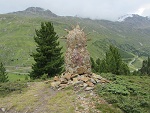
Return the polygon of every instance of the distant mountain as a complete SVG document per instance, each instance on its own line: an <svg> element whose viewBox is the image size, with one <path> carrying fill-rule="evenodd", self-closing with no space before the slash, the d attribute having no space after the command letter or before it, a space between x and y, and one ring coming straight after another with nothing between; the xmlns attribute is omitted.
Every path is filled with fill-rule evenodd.
<svg viewBox="0 0 150 113"><path fill-rule="evenodd" d="M27 8L27 9L23 11L19 11L11 13L8 14L13 14L25 16L29 16L34 17L32 16L36 17L40 16L45 17L59 17L57 15L53 13L49 10L46 10L42 8L38 7L31 7Z"/></svg>
<svg viewBox="0 0 150 113"><path fill-rule="evenodd" d="M131 28L131 26L134 27L142 28L142 27L146 28L144 27L150 27L150 18L149 17L145 17L135 14L129 14L131 15L126 15L119 18L118 21L123 23L126 24L128 24Z"/></svg>
<svg viewBox="0 0 150 113"><path fill-rule="evenodd" d="M129 17L133 17L133 14L127 14L125 15L124 15L120 17L119 17L117 21L120 22L126 21L124 20L127 19Z"/></svg>
<svg viewBox="0 0 150 113"><path fill-rule="evenodd" d="M80 23L81 28L87 27L84 30L86 34L91 33L86 38L92 39L86 43L90 54L94 59L101 58L105 57L105 53L110 45L114 45L118 47L124 60L125 61L130 64L131 69L135 69L140 68L143 59L149 55L150 55L150 20L148 17L144 17L137 15L127 15L120 18L120 21L114 21L116 22L105 20L92 20L88 18L83 18L67 16L58 16L49 10L45 10L41 8L37 7L30 7L25 10L6 14L0 14L0 54L0 60L4 61L6 65L11 66L22 66L27 67L32 65L33 61L30 54L35 51L35 43L33 38L35 34L35 29L38 29L40 27L40 23L46 21L50 21L52 22L57 33L59 37L64 37L67 33L63 30L66 29L70 30L73 28L70 26ZM65 44L65 40L60 39L60 43L63 48L64 52L66 47ZM130 61L135 61L131 63L134 65L131 65Z"/></svg>

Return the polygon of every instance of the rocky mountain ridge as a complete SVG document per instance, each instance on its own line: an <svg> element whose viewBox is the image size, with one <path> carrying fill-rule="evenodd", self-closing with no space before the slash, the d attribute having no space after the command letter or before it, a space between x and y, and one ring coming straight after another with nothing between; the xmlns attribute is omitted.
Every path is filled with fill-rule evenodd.
<svg viewBox="0 0 150 113"><path fill-rule="evenodd" d="M44 16L48 15L46 16L57 17L58 17L58 15L52 12L48 9L46 10L40 7L28 7L28 8L22 11L18 11L9 13L7 14L22 14L20 13L27 14L25 16L28 14L31 16L30 14L34 14L32 15L36 14L40 16L46 15ZM139 21L143 21L141 22L146 21L150 21L150 17L146 16L146 17L138 15L139 14L127 14L125 15L124 15L120 17L119 17L117 21L120 22L128 22L132 20L132 21L135 20L135 22ZM79 17L78 18L84 19L85 18ZM97 19L100 20L102 19ZM78 16L74 16L76 17ZM89 19L88 17L87 19ZM94 20L93 18L92 20Z"/></svg>
<svg viewBox="0 0 150 113"><path fill-rule="evenodd" d="M22 11L13 12L11 13L7 13L10 14L20 15L24 16L22 15L27 16L32 16L30 17L35 16L49 17L55 17L59 16L55 14L49 10L46 10L42 8L38 7L30 7Z"/></svg>
<svg viewBox="0 0 150 113"><path fill-rule="evenodd" d="M150 27L150 18L148 17L144 17L136 14L132 14L130 15L126 15L122 17L118 20L120 22L128 25L137 28L135 27L140 28L141 28L145 27L143 28Z"/></svg>

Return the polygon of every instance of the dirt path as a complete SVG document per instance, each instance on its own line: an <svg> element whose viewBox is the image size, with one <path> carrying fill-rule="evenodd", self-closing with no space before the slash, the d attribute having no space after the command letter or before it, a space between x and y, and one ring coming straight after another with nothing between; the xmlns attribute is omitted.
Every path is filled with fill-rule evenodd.
<svg viewBox="0 0 150 113"><path fill-rule="evenodd" d="M11 95L0 99L0 108L3 109L3 112L1 110L0 113L6 113L101 113L96 108L95 102L105 102L104 100L100 100L98 96L92 91L84 92L86 91L73 91L75 90L71 87L67 87L69 88L60 91L51 89L50 86L50 84L46 84L43 82L36 82L32 83L28 83L28 87L29 86L27 91L20 94L13 94Z"/></svg>

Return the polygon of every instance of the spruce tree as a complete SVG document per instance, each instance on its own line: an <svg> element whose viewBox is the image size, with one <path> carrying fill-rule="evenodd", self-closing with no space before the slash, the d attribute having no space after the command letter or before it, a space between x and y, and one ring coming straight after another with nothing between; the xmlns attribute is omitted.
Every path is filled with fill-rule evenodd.
<svg viewBox="0 0 150 113"><path fill-rule="evenodd" d="M106 61L104 58L101 62L99 72L102 73L107 73L108 72L107 68Z"/></svg>
<svg viewBox="0 0 150 113"><path fill-rule="evenodd" d="M141 74L147 75L145 74L147 74L148 66L148 61L146 60L144 60L142 64L142 66L140 70Z"/></svg>
<svg viewBox="0 0 150 113"><path fill-rule="evenodd" d="M30 77L34 79L42 77L42 75L47 74L48 77L51 77L61 73L63 68L64 58L63 60L61 49L62 51L62 47L59 47L58 36L54 30L53 24L50 22L44 22L46 23L41 23L41 28L39 30L35 30L36 34L36 36L34 36L34 39L37 44L36 53L34 53L31 55L34 59L35 60L35 64L32 65L32 69L33 69L31 73L30 72Z"/></svg>
<svg viewBox="0 0 150 113"><path fill-rule="evenodd" d="M96 72L96 64L93 58L91 56L90 58L92 71L95 72Z"/></svg>
<svg viewBox="0 0 150 113"><path fill-rule="evenodd" d="M106 66L107 72L110 72L114 74L120 75L121 74L125 74L125 75L129 74L130 71L129 70L128 66L123 62L120 54L117 48L113 46L110 46L108 52L106 52Z"/></svg>
<svg viewBox="0 0 150 113"><path fill-rule="evenodd" d="M147 72L149 76L150 74L150 57L148 55L148 67Z"/></svg>
<svg viewBox="0 0 150 113"><path fill-rule="evenodd" d="M0 83L3 83L8 81L8 78L5 67L4 68L2 61L0 64Z"/></svg>
<svg viewBox="0 0 150 113"><path fill-rule="evenodd" d="M141 69L139 71L141 74L146 75L150 75L150 57L148 57L148 59L143 61Z"/></svg>
<svg viewBox="0 0 150 113"><path fill-rule="evenodd" d="M101 61L99 57L96 61L96 66L95 70L96 72L100 72L100 69Z"/></svg>

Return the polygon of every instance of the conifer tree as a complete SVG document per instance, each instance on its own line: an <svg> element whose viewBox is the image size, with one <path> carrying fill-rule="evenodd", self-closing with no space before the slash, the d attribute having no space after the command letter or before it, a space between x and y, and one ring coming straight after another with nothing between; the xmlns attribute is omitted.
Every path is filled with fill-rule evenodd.
<svg viewBox="0 0 150 113"><path fill-rule="evenodd" d="M90 58L92 71L95 72L96 72L96 65L94 60L91 56Z"/></svg>
<svg viewBox="0 0 150 113"><path fill-rule="evenodd" d="M0 64L0 84L2 82L3 83L8 81L8 78L5 67L4 68L2 61Z"/></svg>
<svg viewBox="0 0 150 113"><path fill-rule="evenodd" d="M100 67L99 72L102 73L107 73L108 72L107 68L106 61L107 60L103 59L100 64Z"/></svg>
<svg viewBox="0 0 150 113"><path fill-rule="evenodd" d="M148 67L147 72L149 76L150 74L150 57L148 55Z"/></svg>
<svg viewBox="0 0 150 113"><path fill-rule="evenodd" d="M109 73L107 72L119 75L121 74L128 75L130 73L129 68L122 60L121 56L117 48L113 46L110 46L108 51L106 53L106 58L102 60L99 59L99 57L96 61L96 64L93 59L91 59L92 65L92 69L95 71L93 72L105 73Z"/></svg>
<svg viewBox="0 0 150 113"><path fill-rule="evenodd" d="M96 61L96 66L95 70L96 72L100 72L101 60L98 58Z"/></svg>
<svg viewBox="0 0 150 113"><path fill-rule="evenodd" d="M58 36L54 30L53 24L50 22L44 22L46 23L41 23L41 28L39 30L35 30L36 34L36 37L35 35L34 39L37 44L36 53L33 53L31 56L34 58L35 62L32 66L33 71L30 73L30 77L33 78L33 79L42 77L42 75L47 74L48 77L51 77L56 75L57 74L61 73L62 71L64 60L62 56L62 52L61 51L62 47L59 47Z"/></svg>
<svg viewBox="0 0 150 113"><path fill-rule="evenodd" d="M103 69L105 70L100 72L108 72L119 75L122 74L126 75L130 73L129 68L127 65L128 64L125 64L122 60L121 56L117 48L111 45L109 48L109 49L106 53L106 58L103 62L101 66L102 70ZM104 67L105 65L105 69Z"/></svg>
<svg viewBox="0 0 150 113"><path fill-rule="evenodd" d="M109 50L110 51L106 52L106 61L108 72L112 72L114 74L120 74L120 70L121 71L120 69L122 64L122 59L120 54L119 53L118 49L116 47L112 46L111 47L110 45Z"/></svg>
<svg viewBox="0 0 150 113"><path fill-rule="evenodd" d="M141 74L147 74L148 62L147 60L144 60L142 64L142 68L140 70Z"/></svg>
<svg viewBox="0 0 150 113"><path fill-rule="evenodd" d="M148 59L143 61L141 69L139 71L141 74L146 75L150 75L150 58L148 56Z"/></svg>

